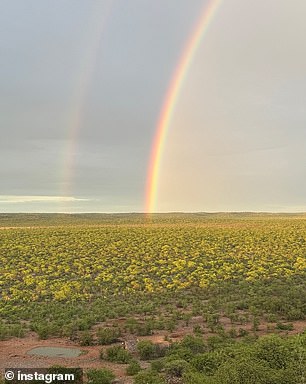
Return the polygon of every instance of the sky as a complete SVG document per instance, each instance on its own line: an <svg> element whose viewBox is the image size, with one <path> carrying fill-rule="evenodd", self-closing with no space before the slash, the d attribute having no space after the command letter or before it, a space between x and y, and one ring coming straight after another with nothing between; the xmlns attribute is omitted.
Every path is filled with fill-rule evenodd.
<svg viewBox="0 0 306 384"><path fill-rule="evenodd" d="M186 46L192 37L201 16L216 1L196 0L0 0L0 212L145 212L148 192L149 168L159 120L173 76L180 63ZM167 129L159 162L157 185L152 212L182 211L186 212L245 211L294 212L306 211L306 25L304 19L306 4L304 0L224 0L219 2L201 37L184 75Z"/></svg>

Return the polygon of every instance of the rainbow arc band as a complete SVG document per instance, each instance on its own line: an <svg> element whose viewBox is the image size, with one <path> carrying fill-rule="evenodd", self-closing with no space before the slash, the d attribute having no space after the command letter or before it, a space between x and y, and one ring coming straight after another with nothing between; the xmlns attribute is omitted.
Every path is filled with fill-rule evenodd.
<svg viewBox="0 0 306 384"><path fill-rule="evenodd" d="M178 99L185 79L191 64L196 54L197 50L209 27L217 11L221 4L222 0L213 0L205 5L200 17L183 51L178 64L173 75L168 88L157 124L156 131L152 147L149 165L147 175L145 211L148 215L154 212L158 193L160 168L165 147L167 136L176 104Z"/></svg>
<svg viewBox="0 0 306 384"><path fill-rule="evenodd" d="M78 150L79 134L83 128L86 105L95 70L97 63L98 54L102 44L103 36L111 19L115 1L113 0L106 0L103 2L92 2L92 10L91 21L88 27L88 42L84 51L81 62L79 64L78 76L75 83L75 89L71 98L71 104L67 114L67 122L66 120L67 130L66 143L63 150L63 157L60 161L60 186L59 195L65 198L73 195L73 184L76 164L76 157ZM69 211L69 205L63 204L63 211Z"/></svg>

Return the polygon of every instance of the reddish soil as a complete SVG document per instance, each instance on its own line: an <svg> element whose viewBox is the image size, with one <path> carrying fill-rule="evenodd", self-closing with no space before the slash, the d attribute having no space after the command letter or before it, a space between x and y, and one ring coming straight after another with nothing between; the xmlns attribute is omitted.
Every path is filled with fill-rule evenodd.
<svg viewBox="0 0 306 384"><path fill-rule="evenodd" d="M79 367L84 369L97 368L107 368L113 371L122 384L130 384L133 382L132 378L125 375L126 365L112 363L99 359L101 349L108 347L94 346L82 346L66 338L53 338L45 340L40 340L35 333L29 333L24 339L13 338L8 340L0 341L0 372L3 373L5 368L43 368L58 365L69 367ZM169 344L165 339L166 336L173 341L179 341L187 334L193 334L193 326L200 325L203 331L203 336L205 339L215 334L209 329L201 316L191 318L187 326L183 320L174 332L160 331L150 336L139 336L138 340L150 340L154 343L159 343L165 345ZM31 349L42 346L78 348L85 353L77 357L73 358L33 356L27 354ZM300 321L292 322L294 327L293 331L279 331L275 330L275 323L268 323L261 320L256 334L260 336L270 333L270 332L284 334L295 334L303 332L306 328L306 321ZM250 322L244 325L232 324L226 316L220 317L220 322L223 326L225 331L235 328L237 331L241 328L253 333L252 326ZM147 368L150 364L147 362L141 362L142 368ZM117 319L116 322L120 321L124 322L124 319Z"/></svg>
<svg viewBox="0 0 306 384"><path fill-rule="evenodd" d="M42 368L49 367L53 365L59 365L69 367L92 368L108 368L113 371L116 376L117 377L122 379L122 383L127 384L132 383L131 378L124 377L125 373L126 365L120 364L115 364L100 360L99 355L102 347L100 346L81 347L67 339L54 338L46 340L39 340L35 334L31 334L25 338L20 339L16 338L10 339L11 340L0 341L0 372L3 373L5 368ZM72 358L35 356L26 354L33 348L42 346L57 347L63 347L76 348L85 352L78 357Z"/></svg>

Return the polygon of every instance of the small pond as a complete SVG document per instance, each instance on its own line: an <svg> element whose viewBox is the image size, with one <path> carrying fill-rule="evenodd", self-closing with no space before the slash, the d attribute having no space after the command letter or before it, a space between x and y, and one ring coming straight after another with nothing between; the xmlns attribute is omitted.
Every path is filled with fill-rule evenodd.
<svg viewBox="0 0 306 384"><path fill-rule="evenodd" d="M34 348L27 352L28 355L42 356L49 357L61 357L66 358L66 357L70 358L74 358L79 356L83 353L82 352L81 350L76 348L60 347L55 347L41 346L43 347L38 347Z"/></svg>

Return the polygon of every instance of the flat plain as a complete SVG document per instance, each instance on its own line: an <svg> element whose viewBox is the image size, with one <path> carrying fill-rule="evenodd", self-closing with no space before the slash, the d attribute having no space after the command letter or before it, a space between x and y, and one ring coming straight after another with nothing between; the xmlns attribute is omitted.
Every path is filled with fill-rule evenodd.
<svg viewBox="0 0 306 384"><path fill-rule="evenodd" d="M226 382L223 373L230 357L221 359L230 351L244 347L258 372L257 364L266 364L266 376L259 382L270 383L269 376L282 383L281 375L289 377L285 383L297 383L299 379L291 372L302 372L305 367L306 265L306 214L273 214L235 213L199 214L160 214L153 215L131 214L81 214L77 215L51 214L0 214L0 324L1 368L20 364L20 360L34 366L38 360L45 365L57 364L109 369L124 383L142 383L141 376L152 375L152 382L213 383ZM61 359L35 358L26 354L31 348L44 345L82 347L85 354L76 359ZM266 358L254 357L263 344L268 342L275 348L288 349L287 366L268 363ZM141 370L134 378L125 372L126 365L141 361ZM300 370L291 362L297 359L288 353L300 348L303 357ZM134 351L122 348L132 337L138 345ZM236 358L231 366L237 378L240 369ZM116 348L126 351L127 357L116 356ZM146 369L149 363L161 369ZM146 347L152 351L146 355L143 351Z"/></svg>

